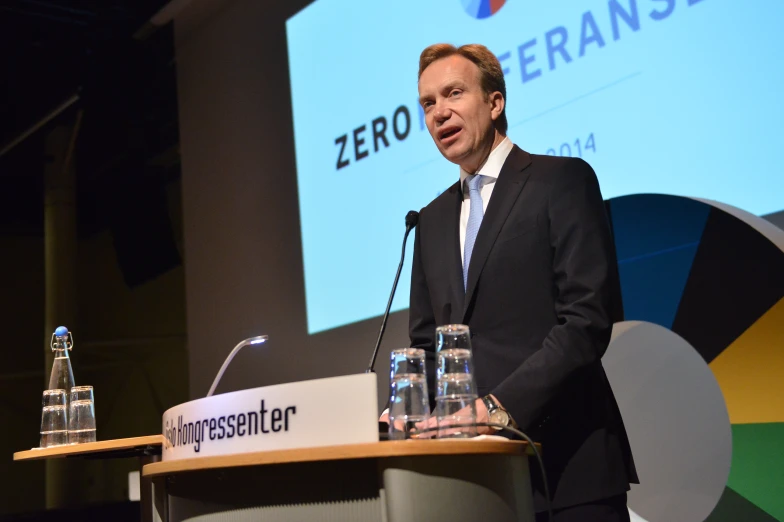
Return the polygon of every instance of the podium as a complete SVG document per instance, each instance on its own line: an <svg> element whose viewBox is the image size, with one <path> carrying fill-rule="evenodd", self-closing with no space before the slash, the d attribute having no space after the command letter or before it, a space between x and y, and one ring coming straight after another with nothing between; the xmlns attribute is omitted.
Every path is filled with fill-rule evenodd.
<svg viewBox="0 0 784 522"><path fill-rule="evenodd" d="M152 480L154 519L167 522L321 521L340 522L426 522L451 521L532 522L534 518L527 455L527 444L494 437L475 439L414 440L379 442L376 375L370 373L297 382L239 391L191 401L166 410L162 418L164 441L161 461L143 466L143 478Z"/></svg>
<svg viewBox="0 0 784 522"><path fill-rule="evenodd" d="M143 476L153 482L153 519L168 522L197 520L201 522L292 521L368 522L372 521L403 522L463 521L530 522L534 520L527 456L527 444L491 438L487 440L409 440L269 451L158 462L143 466Z"/></svg>

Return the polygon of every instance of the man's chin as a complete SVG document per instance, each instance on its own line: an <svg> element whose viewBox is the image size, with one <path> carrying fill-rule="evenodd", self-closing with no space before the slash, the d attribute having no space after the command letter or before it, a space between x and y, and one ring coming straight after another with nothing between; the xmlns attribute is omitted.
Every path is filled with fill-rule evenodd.
<svg viewBox="0 0 784 522"><path fill-rule="evenodd" d="M449 161L459 166L465 158L466 155L464 150L460 150L455 146L453 145L447 148L440 148L442 155Z"/></svg>

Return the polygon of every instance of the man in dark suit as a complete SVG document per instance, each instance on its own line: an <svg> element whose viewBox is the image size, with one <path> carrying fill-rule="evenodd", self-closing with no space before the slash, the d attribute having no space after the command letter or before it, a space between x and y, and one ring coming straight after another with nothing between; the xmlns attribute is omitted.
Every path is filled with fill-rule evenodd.
<svg viewBox="0 0 784 522"><path fill-rule="evenodd" d="M504 74L496 57L482 45L453 46L439 43L424 50L419 61L419 95L428 129L442 156L460 166L460 180L421 210L415 241L410 304L410 334L412 346L434 351L434 328L439 325L457 323L470 325L479 399L476 403L478 422L501 421L518 426L543 445L546 469L556 521L629 521L625 494L637 477L622 419L601 363L615 321L623 320L615 249L597 179L591 167L581 159L533 155L512 144L506 135ZM540 475L532 471L537 511L544 510Z"/></svg>

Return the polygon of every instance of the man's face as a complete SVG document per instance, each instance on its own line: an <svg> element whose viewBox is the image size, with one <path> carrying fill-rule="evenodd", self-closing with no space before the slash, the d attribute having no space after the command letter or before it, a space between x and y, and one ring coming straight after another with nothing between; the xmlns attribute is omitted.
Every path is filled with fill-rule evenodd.
<svg viewBox="0 0 784 522"><path fill-rule="evenodd" d="M447 160L459 165L469 172L475 172L491 152L496 134L493 123L500 115L503 108L503 98L500 93L492 93L489 97L482 91L480 80L481 71L473 62L459 55L454 55L435 61L422 72L419 81L419 90L420 102L424 110L426 125L439 150Z"/></svg>

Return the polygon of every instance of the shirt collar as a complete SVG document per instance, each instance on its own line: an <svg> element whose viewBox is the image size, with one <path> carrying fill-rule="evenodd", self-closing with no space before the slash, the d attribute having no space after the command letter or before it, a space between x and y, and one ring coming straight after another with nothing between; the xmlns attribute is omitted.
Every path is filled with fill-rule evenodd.
<svg viewBox="0 0 784 522"><path fill-rule="evenodd" d="M486 179L484 183L493 182L498 178L502 167L508 156L513 149L514 145L508 137L505 137L503 141L492 150L484 164L479 168L475 174L479 174L492 179L492 181ZM460 168L460 188L463 189L466 177L472 174Z"/></svg>

